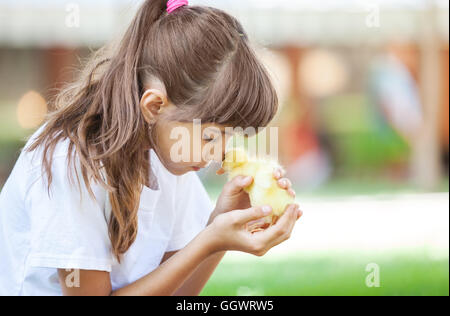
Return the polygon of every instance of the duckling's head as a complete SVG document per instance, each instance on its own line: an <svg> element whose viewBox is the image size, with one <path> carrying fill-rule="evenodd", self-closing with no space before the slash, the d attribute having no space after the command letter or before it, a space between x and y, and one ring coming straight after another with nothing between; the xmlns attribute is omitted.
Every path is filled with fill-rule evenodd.
<svg viewBox="0 0 450 316"><path fill-rule="evenodd" d="M245 150L245 149L239 147L237 148L233 148L228 151L225 155L225 158L222 164L222 167L225 172L229 172L238 167L243 165L248 162L248 156Z"/></svg>

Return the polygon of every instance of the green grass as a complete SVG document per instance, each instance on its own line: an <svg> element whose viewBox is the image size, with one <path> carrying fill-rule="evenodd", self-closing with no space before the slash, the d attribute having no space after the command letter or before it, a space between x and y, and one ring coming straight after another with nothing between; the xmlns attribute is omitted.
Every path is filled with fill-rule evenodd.
<svg viewBox="0 0 450 316"><path fill-rule="evenodd" d="M16 115L16 109L15 104L11 102L7 104L0 104L0 142L4 142L23 141L26 137L32 133L32 130L25 129L21 128L18 122Z"/></svg>
<svg viewBox="0 0 450 316"><path fill-rule="evenodd" d="M389 256L374 258L362 258L358 256L315 256L304 257L300 256L282 259L275 261L261 258L240 262L232 260L226 260L220 265L203 291L201 295L226 296L244 295L295 296L307 296L311 295L328 296L449 296L449 258L433 260L428 258L413 255ZM368 274L365 270L368 263L377 263L380 267L381 288L368 288L365 284L365 280Z"/></svg>
<svg viewBox="0 0 450 316"><path fill-rule="evenodd" d="M21 128L16 117L16 107L13 101L8 103L0 103L0 191L3 184L13 167L15 162L19 155L22 147L25 145L27 137L33 133L33 130Z"/></svg>

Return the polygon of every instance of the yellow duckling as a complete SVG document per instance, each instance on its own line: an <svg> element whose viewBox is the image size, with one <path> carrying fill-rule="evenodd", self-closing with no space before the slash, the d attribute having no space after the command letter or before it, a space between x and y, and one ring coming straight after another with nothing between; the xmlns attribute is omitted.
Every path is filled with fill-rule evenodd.
<svg viewBox="0 0 450 316"><path fill-rule="evenodd" d="M294 197L288 194L286 190L280 188L276 180L273 175L274 170L280 167L278 163L272 160L259 158L253 158L248 156L247 152L244 148L239 147L232 148L226 152L222 167L223 171L228 174L228 179L230 180L237 176L251 176L254 180L251 185L244 189L249 195L252 207L258 206L269 205L273 208L273 214L265 218L266 224L273 225L284 212L288 204L294 203Z"/></svg>

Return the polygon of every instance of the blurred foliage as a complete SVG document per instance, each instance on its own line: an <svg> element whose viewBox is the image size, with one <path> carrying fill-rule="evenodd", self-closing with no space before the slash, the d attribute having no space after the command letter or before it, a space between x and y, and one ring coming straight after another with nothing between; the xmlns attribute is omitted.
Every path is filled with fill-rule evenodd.
<svg viewBox="0 0 450 316"><path fill-rule="evenodd" d="M364 94L354 93L350 93L348 94L335 95L324 99L320 103L318 113L320 126L317 127L324 130L330 134L359 133L373 131L373 123L370 118L369 113L369 100Z"/></svg>
<svg viewBox="0 0 450 316"><path fill-rule="evenodd" d="M394 131L388 131L383 135L368 133L342 134L334 138L335 146L339 148L336 158L338 167L346 174L352 174L354 170L359 171L365 169L368 171L373 170L377 170L389 164L406 164L408 159L409 147Z"/></svg>
<svg viewBox="0 0 450 316"><path fill-rule="evenodd" d="M21 128L18 122L16 115L16 105L12 102L6 102L4 103L0 103L0 141L5 142L24 141L26 136L31 134L32 131Z"/></svg>
<svg viewBox="0 0 450 316"><path fill-rule="evenodd" d="M382 168L394 165L407 165L410 154L410 148L407 142L394 130L386 122L380 123L378 118L373 114L375 110L365 95L361 94L349 94L347 95L334 96L323 101L320 112L320 125L319 130L323 130L328 140L329 144L338 172L347 176L358 175L362 173L371 174L379 172Z"/></svg>
<svg viewBox="0 0 450 316"><path fill-rule="evenodd" d="M0 139L0 159L1 163L0 165L0 169L1 171L4 167L6 171L8 166L10 167L14 164L20 153L21 148L26 144L22 141L12 140L14 139L8 140Z"/></svg>
<svg viewBox="0 0 450 316"><path fill-rule="evenodd" d="M14 164L20 153L21 148L26 144L26 136L31 134L32 131L22 129L18 124L15 113L15 106L8 104L0 104L0 188L8 176Z"/></svg>

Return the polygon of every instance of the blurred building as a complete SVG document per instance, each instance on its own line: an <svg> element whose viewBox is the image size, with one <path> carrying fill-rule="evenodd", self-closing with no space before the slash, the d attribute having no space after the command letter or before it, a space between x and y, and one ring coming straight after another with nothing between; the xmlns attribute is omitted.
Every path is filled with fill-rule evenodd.
<svg viewBox="0 0 450 316"><path fill-rule="evenodd" d="M321 181L331 173L330 160L348 160L337 139L344 140L351 133L365 131L367 126L360 115L351 120L346 113L353 115L362 111L360 105L368 102L364 97L368 83L367 74L373 59L387 53L394 54L416 81L424 116L424 125L414 143L410 163L415 180L432 188L441 176L439 157L442 153L448 153L448 108L449 9L447 1L393 0L364 1L348 0L295 1L259 0L191 0L190 4L205 4L224 9L238 17L257 44L270 49L270 54L261 53L273 74L283 98L283 110L277 120L282 123L281 142L282 157L285 164L294 166L300 182ZM27 91L36 90L48 99L59 86L72 79L81 58L87 57L90 51L119 36L130 20L141 1L135 0L66 1L0 0L0 109L5 104L15 104ZM312 173L311 178L306 175L308 170Z"/></svg>

